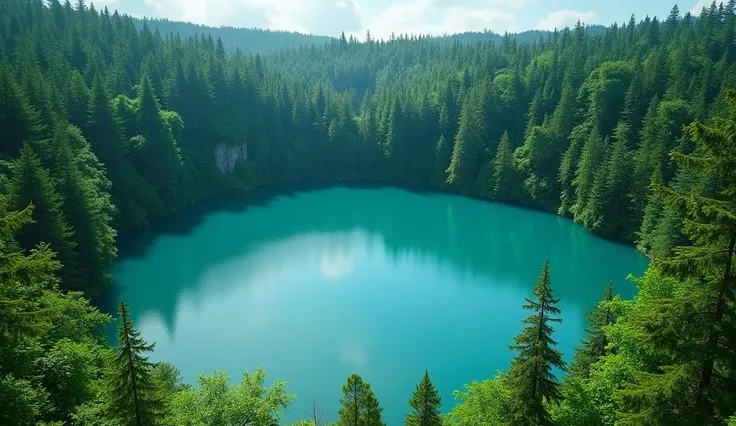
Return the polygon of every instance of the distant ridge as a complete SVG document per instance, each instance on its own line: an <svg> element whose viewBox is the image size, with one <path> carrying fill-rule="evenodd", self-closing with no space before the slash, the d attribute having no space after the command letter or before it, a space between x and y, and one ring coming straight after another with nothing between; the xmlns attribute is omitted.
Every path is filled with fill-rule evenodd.
<svg viewBox="0 0 736 426"><path fill-rule="evenodd" d="M278 31L255 28L239 28L227 26L219 27L213 27L186 22L167 20L169 19L133 18L136 26L140 29L145 23L153 32L157 29L163 37L171 33L177 33L185 39L197 35L211 35L213 39L221 38L226 51L234 54L238 49L244 53L265 53L311 45L320 45L336 38L330 36L316 35L287 31ZM456 42L467 43L487 42L498 43L503 41L504 35L489 31L475 31L448 35L423 37L443 43L452 43ZM509 33L510 37L521 43L529 43L534 42L549 35L552 31L540 30L528 30L518 33ZM602 25L592 25L587 27L587 31L591 34L602 33L606 27Z"/></svg>
<svg viewBox="0 0 736 426"><path fill-rule="evenodd" d="M266 30L255 28L213 27L165 19L134 18L135 25L140 29L145 23L153 32L157 29L163 37L171 33L177 33L184 38L205 34L211 35L213 39L221 38L226 51L233 54L238 49L244 53L266 53L279 50L295 48L304 45L322 44L331 39L331 37L305 34L294 32Z"/></svg>
<svg viewBox="0 0 736 426"><path fill-rule="evenodd" d="M489 31L467 32L442 36L437 36L432 38L444 41L453 42L458 41L463 43L490 42L497 43L503 41L504 35ZM541 30L529 30L521 32L508 34L510 37L521 43L529 43L537 41L541 38L545 38L553 31ZM589 34L594 35L603 32L606 27L602 25L591 25L586 27Z"/></svg>

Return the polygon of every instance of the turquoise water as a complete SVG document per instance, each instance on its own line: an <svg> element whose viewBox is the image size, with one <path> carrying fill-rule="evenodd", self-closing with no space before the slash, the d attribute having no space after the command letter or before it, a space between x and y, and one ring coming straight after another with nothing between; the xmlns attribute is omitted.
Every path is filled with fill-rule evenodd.
<svg viewBox="0 0 736 426"><path fill-rule="evenodd" d="M632 248L592 236L570 221L550 214L453 195L385 187L336 187L314 189L282 188L222 199L166 219L146 230L126 236L120 243L121 257L113 271L114 285L109 299L125 298L144 337L157 345L152 360L166 360L178 366L188 382L195 382L197 374L223 368L237 381L241 372L263 365L271 378L285 379L298 398L286 415L287 421L303 418L315 399L323 406L329 421L336 421L342 384L350 373L358 373L371 384L384 410L384 420L390 425L403 424L408 400L426 368L441 392L445 412L453 406L452 391L471 381L492 377L498 369L506 369L513 355L507 348L520 330L524 297L530 295L545 258L550 258L552 284L565 318L554 334L568 361L583 334L586 308L592 308L610 279L624 296L631 297L636 289L625 277L644 271L648 261Z"/></svg>

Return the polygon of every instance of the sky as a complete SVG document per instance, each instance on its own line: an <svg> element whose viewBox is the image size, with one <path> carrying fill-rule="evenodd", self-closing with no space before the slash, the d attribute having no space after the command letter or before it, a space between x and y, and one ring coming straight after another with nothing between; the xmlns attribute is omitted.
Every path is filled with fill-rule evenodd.
<svg viewBox="0 0 736 426"><path fill-rule="evenodd" d="M363 39L368 29L374 38L387 38L392 34L426 34L439 35L472 31L517 32L532 29L550 30L574 25L578 20L587 24L610 24L627 22L632 13L640 19L647 15L663 18L668 15L677 0L94 0L95 7L100 9L104 6L138 17L166 18L213 26L254 27L335 36L342 32ZM703 6L713 0L680 0L679 7L683 14L688 11L698 14Z"/></svg>

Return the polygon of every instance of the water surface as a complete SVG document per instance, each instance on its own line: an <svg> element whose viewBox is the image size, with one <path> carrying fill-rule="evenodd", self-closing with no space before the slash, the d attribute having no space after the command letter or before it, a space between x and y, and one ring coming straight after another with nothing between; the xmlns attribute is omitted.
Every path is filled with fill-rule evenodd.
<svg viewBox="0 0 736 426"><path fill-rule="evenodd" d="M634 285L626 280L628 273L641 274L648 262L632 248L592 236L570 221L550 214L453 195L395 188L339 186L313 189L295 188L263 190L243 196L225 198L170 217L146 230L126 236L121 242L121 257L113 271L114 285L110 299L125 298L144 337L157 345L152 359L172 362L179 367L188 382L195 382L197 374L223 368L237 381L241 372L263 365L271 378L285 379L298 398L285 417L289 421L304 417L315 399L321 403L330 422L336 420L342 383L354 371L370 382L384 409L384 419L389 426L403 424L408 400L426 368L442 394L444 410L453 407L452 391L471 381L492 377L498 369L505 369L514 354L506 349L521 328L523 297L529 297L545 258L550 258L552 284L565 320L556 329L555 337L568 362L585 329L585 308L592 308L611 279L626 298L634 295Z"/></svg>

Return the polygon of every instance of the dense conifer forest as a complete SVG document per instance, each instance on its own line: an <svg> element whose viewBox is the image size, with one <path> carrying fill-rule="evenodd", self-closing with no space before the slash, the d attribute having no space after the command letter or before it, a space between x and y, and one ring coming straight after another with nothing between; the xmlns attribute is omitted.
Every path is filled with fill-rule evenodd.
<svg viewBox="0 0 736 426"><path fill-rule="evenodd" d="M644 277L634 277L639 291L634 300L622 300L611 286L605 291L571 365L565 364L554 340L554 325L561 320L547 263L529 300L519 302L531 313L510 349L516 356L506 372L492 372L455 393L457 405L448 413L440 413L440 397L427 372L407 401L407 425L736 425L736 282L733 263L736 238L736 0L707 6L697 18L674 7L668 17L636 19L593 32L580 25L522 40L507 34L495 43L398 36L387 40L336 38L291 48L288 41L273 39L271 53L250 54L259 49L232 49L239 41L200 33L190 37L178 24L144 22L78 1L6 0L0 3L0 425L274 425L293 399L285 382L267 380L263 369L244 374L236 385L222 372L199 376L196 386L185 385L175 365L147 360L153 348L137 330L125 303L119 305L118 347L108 346L99 329L111 320L88 301L109 286L116 236L215 195L248 191L258 186L305 181L367 181L414 184L546 210L576 220L592 233L633 244L653 260ZM337 425L382 425L380 403L363 377L347 377L340 413L326 413ZM298 424L324 424L316 409L314 417Z"/></svg>

